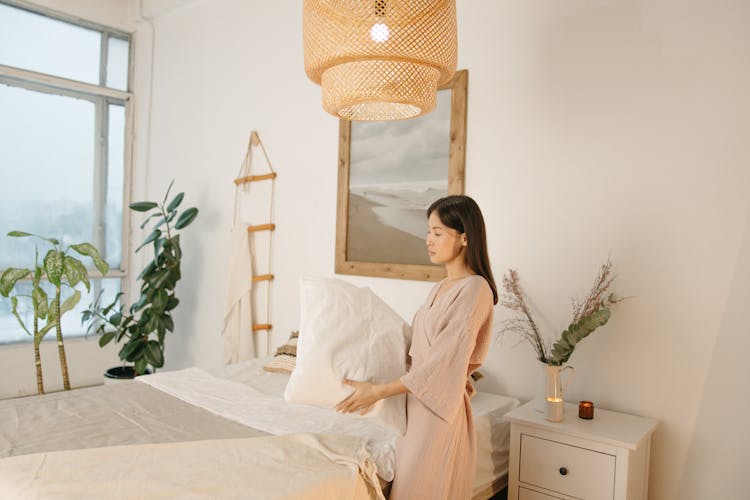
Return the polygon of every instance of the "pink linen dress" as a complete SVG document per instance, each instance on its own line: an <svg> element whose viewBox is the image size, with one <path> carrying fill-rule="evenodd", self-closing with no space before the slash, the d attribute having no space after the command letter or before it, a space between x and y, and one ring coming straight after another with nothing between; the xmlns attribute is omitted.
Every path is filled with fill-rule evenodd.
<svg viewBox="0 0 750 500"><path fill-rule="evenodd" d="M454 282L436 298L441 286L449 286L445 279L436 285L414 317L410 352L411 368L400 380L411 391L407 396L407 431L397 444L395 476L390 495L390 500L469 500L472 496L476 457L476 441L470 402L472 391L467 376L480 367L488 352L493 318L493 294L485 279L477 275L472 275Z"/></svg>

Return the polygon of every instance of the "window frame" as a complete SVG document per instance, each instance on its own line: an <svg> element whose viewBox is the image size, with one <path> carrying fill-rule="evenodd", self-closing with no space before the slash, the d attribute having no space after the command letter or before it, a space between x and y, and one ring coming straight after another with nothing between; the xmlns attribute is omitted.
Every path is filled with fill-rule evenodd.
<svg viewBox="0 0 750 500"><path fill-rule="evenodd" d="M99 248L105 248L106 229L104 224L108 159L109 105L120 105L124 107L125 123L123 174L121 245L120 269L111 269L105 278L120 278L124 300L128 299L127 284L129 256L130 211L126 208L131 195L133 150L134 100L132 91L134 67L134 41L131 33L106 26L47 8L16 0L0 0L5 5L99 32L101 36L100 43L99 81L97 85L16 67L0 64L0 83L10 86L50 94L87 100L95 105L95 126L93 131L95 139L93 181L93 211L92 244ZM129 41L127 90L120 90L106 86L108 55L110 37ZM104 278L96 269L89 269L88 276L92 279ZM95 297L99 293L100 281L91 284ZM9 342L2 345L10 345L17 342Z"/></svg>

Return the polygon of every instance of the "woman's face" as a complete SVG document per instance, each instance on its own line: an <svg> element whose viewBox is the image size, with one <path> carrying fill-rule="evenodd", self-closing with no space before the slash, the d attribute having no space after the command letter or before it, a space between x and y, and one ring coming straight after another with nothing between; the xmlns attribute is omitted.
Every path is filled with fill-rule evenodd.
<svg viewBox="0 0 750 500"><path fill-rule="evenodd" d="M439 217L436 212L432 212L429 217L428 222L428 232L426 242L428 252L430 259L433 264L447 264L459 258L464 259L464 250L466 243L466 239L464 234L446 226L441 222Z"/></svg>

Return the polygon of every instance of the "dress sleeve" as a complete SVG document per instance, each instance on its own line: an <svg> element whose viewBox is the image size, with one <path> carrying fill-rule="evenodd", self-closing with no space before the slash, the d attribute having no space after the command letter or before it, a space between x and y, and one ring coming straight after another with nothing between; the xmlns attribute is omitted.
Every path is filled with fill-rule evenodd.
<svg viewBox="0 0 750 500"><path fill-rule="evenodd" d="M408 373L399 379L410 392L441 419L448 421L455 413L463 402L463 395L466 389L468 364L476 344L478 332L492 312L492 296L487 285L480 287L470 287L462 291L446 310L444 314L445 319L442 323L425 357L417 366L413 365Z"/></svg>

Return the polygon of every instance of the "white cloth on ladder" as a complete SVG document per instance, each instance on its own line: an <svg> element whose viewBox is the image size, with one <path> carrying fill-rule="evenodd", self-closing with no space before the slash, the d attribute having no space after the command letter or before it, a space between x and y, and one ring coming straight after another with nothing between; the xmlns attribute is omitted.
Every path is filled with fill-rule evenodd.
<svg viewBox="0 0 750 500"><path fill-rule="evenodd" d="M246 225L237 224L231 229L230 252L227 289L224 316L224 325L222 333L224 341L224 363L228 364L253 358L257 354L254 345L252 327L252 306L251 299L253 271L252 266L252 249Z"/></svg>

